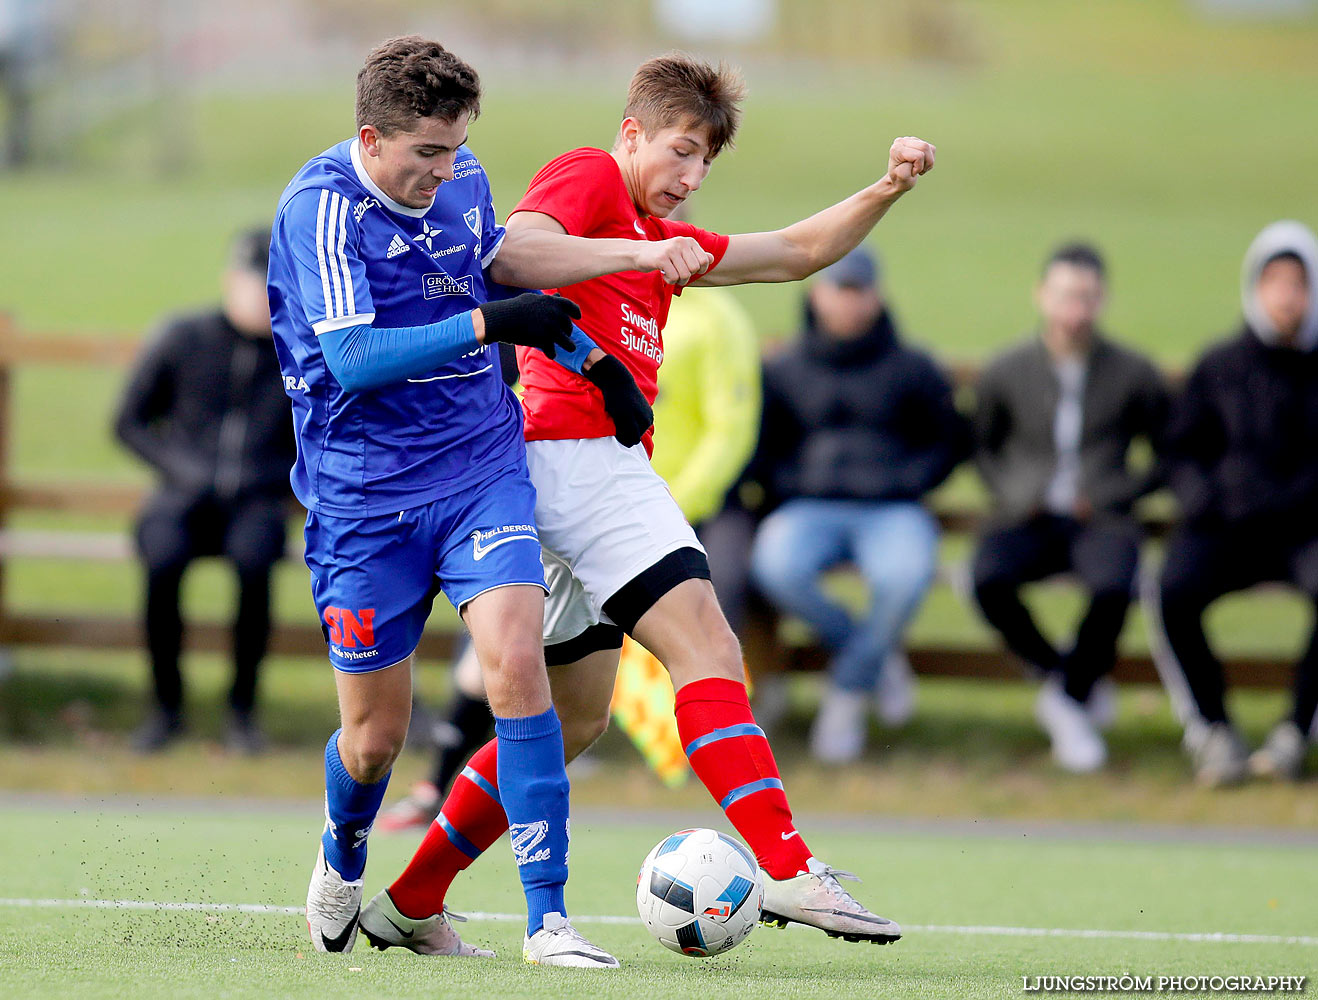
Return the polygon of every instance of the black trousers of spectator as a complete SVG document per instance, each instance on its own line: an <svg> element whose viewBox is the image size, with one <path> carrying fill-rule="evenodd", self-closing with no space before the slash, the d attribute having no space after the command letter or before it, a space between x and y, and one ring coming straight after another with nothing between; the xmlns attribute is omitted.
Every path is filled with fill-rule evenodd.
<svg viewBox="0 0 1318 1000"><path fill-rule="evenodd" d="M1234 528L1214 531L1184 527L1169 541L1160 581L1161 612L1167 641L1181 668L1203 719L1210 723L1228 721L1224 702L1225 680L1222 664L1209 647L1203 626L1204 611L1219 597L1264 582L1286 582L1295 585L1318 608L1318 536ZM1307 735L1318 707L1318 620L1295 672L1293 721Z"/></svg>
<svg viewBox="0 0 1318 1000"><path fill-rule="evenodd" d="M1096 681L1110 671L1116 658L1116 646L1130 602L1142 534L1132 519L1103 516L1087 522L1053 515L1042 515L988 532L981 541L973 563L974 595L987 621L995 628L1013 653L1046 673L1061 674L1067 695L1080 702L1086 701ZM1020 598L1021 585L1063 572L1075 573L1092 597L1080 624L1071 651L1060 652L1043 636Z"/></svg>
<svg viewBox="0 0 1318 1000"><path fill-rule="evenodd" d="M177 715L183 707L183 684L179 666L183 629L180 605L181 581L186 568L197 557L219 555L232 562L238 578L238 603L232 630L233 681L228 701L236 714L250 714L255 704L258 669L268 647L270 628L270 583L272 567L284 552L286 528L283 498L262 496L242 498L224 504L213 500L195 501L160 492L150 500L138 524L137 544L147 572L145 626L156 700L163 711Z"/></svg>

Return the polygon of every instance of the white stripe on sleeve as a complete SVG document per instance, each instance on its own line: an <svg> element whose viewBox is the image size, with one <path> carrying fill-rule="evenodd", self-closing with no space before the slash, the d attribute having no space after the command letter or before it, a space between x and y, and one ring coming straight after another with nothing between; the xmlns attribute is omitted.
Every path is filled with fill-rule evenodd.
<svg viewBox="0 0 1318 1000"><path fill-rule="evenodd" d="M346 238L347 218L349 204L347 198L340 198L341 203L339 217L339 229L337 245L337 255L341 271L345 300L345 306L344 315L353 315L355 311L355 298L353 278L344 250Z"/></svg>
<svg viewBox="0 0 1318 1000"><path fill-rule="evenodd" d="M330 192L330 199L328 204L326 233L323 250L328 259L329 270L334 299L332 316L341 317L345 313L342 287L342 280L339 270L337 255L337 229L339 218L339 203L342 197L336 192Z"/></svg>
<svg viewBox="0 0 1318 1000"><path fill-rule="evenodd" d="M316 250L322 285L322 289L326 310L325 315L328 320L334 317L325 249L325 219L327 203L330 194L329 190L321 190L316 223Z"/></svg>

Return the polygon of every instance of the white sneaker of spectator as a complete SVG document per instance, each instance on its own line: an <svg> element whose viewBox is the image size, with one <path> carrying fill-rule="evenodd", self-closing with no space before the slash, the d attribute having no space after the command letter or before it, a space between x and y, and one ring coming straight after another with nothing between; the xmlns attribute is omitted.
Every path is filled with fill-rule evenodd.
<svg viewBox="0 0 1318 1000"><path fill-rule="evenodd" d="M859 758L865 747L871 698L866 692L854 692L840 689L830 684L825 691L811 729L810 744L812 754L819 762L829 764L843 764L852 762Z"/></svg>
<svg viewBox="0 0 1318 1000"><path fill-rule="evenodd" d="M1084 706L1086 712L1093 726L1100 732L1105 732L1111 729L1115 722L1118 710L1117 687L1110 677L1104 676L1096 681Z"/></svg>
<svg viewBox="0 0 1318 1000"><path fill-rule="evenodd" d="M885 660L876 686L874 702L876 715L884 725L895 728L903 726L911 719L915 711L915 676L904 651L897 649L891 652Z"/></svg>
<svg viewBox="0 0 1318 1000"><path fill-rule="evenodd" d="M1261 777L1289 780L1295 780L1300 777L1308 750L1308 742L1298 726L1293 721L1284 721L1273 729L1263 745L1249 757L1249 768L1252 774Z"/></svg>
<svg viewBox="0 0 1318 1000"><path fill-rule="evenodd" d="M1228 722L1216 722L1187 729L1184 743L1194 763L1196 780L1202 785L1209 787L1219 787L1241 783L1249 774L1249 758L1245 747L1239 736Z"/></svg>
<svg viewBox="0 0 1318 1000"><path fill-rule="evenodd" d="M1036 718L1051 738L1053 759L1064 769L1074 773L1088 773L1103 767L1107 757L1106 747L1084 707L1064 692L1060 680L1050 677L1042 684L1035 706Z"/></svg>

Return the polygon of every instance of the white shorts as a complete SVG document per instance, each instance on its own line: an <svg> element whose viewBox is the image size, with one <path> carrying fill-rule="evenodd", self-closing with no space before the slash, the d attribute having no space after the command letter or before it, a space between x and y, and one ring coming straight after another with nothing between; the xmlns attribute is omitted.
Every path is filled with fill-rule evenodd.
<svg viewBox="0 0 1318 1000"><path fill-rule="evenodd" d="M613 624L602 608L622 587L669 554L686 547L705 552L662 478L653 470L642 445L626 449L612 437L588 439L527 441L527 463L537 494L535 515L541 543L549 596L546 601L544 640L546 645L572 640L596 624Z"/></svg>

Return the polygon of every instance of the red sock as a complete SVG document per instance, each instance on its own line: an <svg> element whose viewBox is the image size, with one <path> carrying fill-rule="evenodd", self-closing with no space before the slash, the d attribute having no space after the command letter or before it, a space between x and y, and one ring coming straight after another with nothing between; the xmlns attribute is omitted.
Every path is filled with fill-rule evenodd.
<svg viewBox="0 0 1318 1000"><path fill-rule="evenodd" d="M476 752L456 780L436 820L429 829L408 867L389 888L390 895L399 912L414 919L423 919L442 911L446 894L454 878L494 843L508 828L508 821L498 798L497 781L497 740L492 740Z"/></svg>
<svg viewBox="0 0 1318 1000"><path fill-rule="evenodd" d="M692 767L754 853L761 867L776 879L790 878L806 870L811 851L797 832L773 754L762 730L754 721L743 682L725 678L707 678L686 684L676 694L675 712L679 733Z"/></svg>

